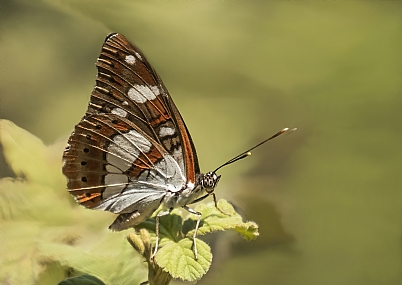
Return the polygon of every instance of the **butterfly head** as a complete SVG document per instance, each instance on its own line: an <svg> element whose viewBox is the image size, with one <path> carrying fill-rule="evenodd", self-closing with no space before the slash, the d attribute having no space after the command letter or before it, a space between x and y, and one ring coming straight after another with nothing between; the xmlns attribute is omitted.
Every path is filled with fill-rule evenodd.
<svg viewBox="0 0 402 285"><path fill-rule="evenodd" d="M219 174L219 176L214 172L208 172L204 174L201 180L201 183L203 187L207 193L212 193L217 185L221 177Z"/></svg>

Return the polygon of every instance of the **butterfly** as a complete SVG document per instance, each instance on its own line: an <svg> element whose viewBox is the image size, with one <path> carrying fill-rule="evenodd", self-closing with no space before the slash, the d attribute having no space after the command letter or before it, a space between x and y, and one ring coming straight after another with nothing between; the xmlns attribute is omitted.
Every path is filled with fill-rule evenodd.
<svg viewBox="0 0 402 285"><path fill-rule="evenodd" d="M63 154L63 173L67 178L67 188L78 203L88 208L109 211L118 215L109 228L115 231L121 231L139 224L151 216L162 204L166 210L156 215L156 241L153 257L158 250L159 232L159 218L168 214L175 208L181 207L198 217L193 238L193 251L197 260L196 236L202 214L187 206L212 195L215 205L218 209L214 190L221 178L215 173L220 168L249 155L251 150L288 130L284 129L252 148L230 160L213 171L201 174L195 147L184 121L161 79L140 50L121 34L113 33L106 37L96 64L98 72L95 85L91 95L87 111L70 136Z"/></svg>

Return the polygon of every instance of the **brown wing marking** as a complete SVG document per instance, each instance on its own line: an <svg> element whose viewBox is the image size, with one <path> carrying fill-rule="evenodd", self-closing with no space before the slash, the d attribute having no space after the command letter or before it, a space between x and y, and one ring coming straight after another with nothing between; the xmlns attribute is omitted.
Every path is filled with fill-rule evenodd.
<svg viewBox="0 0 402 285"><path fill-rule="evenodd" d="M68 142L69 146L65 150L63 157L64 162L63 171L68 180L68 189L78 202L89 208L97 207L102 201L104 192L119 185L114 186L105 184L105 176L111 174L106 168L111 163L107 159L107 155L111 155L118 159L118 166L114 165L116 174L123 174L127 177L127 181L120 184L122 192L129 181L134 181L141 172L148 169L153 169L156 162L162 158L163 150L155 146L156 142L149 138L151 145L148 152L138 152L137 156L126 155L127 157L120 157L114 153L109 151L111 146L118 148L113 139L117 136L122 136L134 127L117 116L107 116L97 115L82 120L76 127ZM141 135L146 136L143 132Z"/></svg>

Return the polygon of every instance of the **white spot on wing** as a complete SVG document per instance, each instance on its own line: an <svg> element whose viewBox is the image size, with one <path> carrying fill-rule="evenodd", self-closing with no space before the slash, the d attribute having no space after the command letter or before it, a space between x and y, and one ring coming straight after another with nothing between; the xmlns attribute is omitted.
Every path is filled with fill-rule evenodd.
<svg viewBox="0 0 402 285"><path fill-rule="evenodd" d="M175 186L171 184L168 184L167 186L167 190L172 192L176 192L177 190Z"/></svg>
<svg viewBox="0 0 402 285"><path fill-rule="evenodd" d="M161 137L170 136L175 134L175 130L173 128L165 127L161 127L159 131L159 136Z"/></svg>
<svg viewBox="0 0 402 285"><path fill-rule="evenodd" d="M135 63L136 61L135 57L132 55L128 55L125 57L125 61L129 64L131 64L131 65Z"/></svg>
<svg viewBox="0 0 402 285"><path fill-rule="evenodd" d="M141 55L137 52L135 52L135 54L141 61L142 59Z"/></svg>
<svg viewBox="0 0 402 285"><path fill-rule="evenodd" d="M107 199L111 197L121 193L126 186L127 185L115 185L113 186L107 186L104 191L102 197L104 198L102 199Z"/></svg>
<svg viewBox="0 0 402 285"><path fill-rule="evenodd" d="M134 162L136 158L129 154L123 154L117 153L117 152L114 148L110 147L109 148L109 152L111 153L107 153L106 159L108 163L115 166L123 171L125 171L129 169L132 163L133 162Z"/></svg>
<svg viewBox="0 0 402 285"><path fill-rule="evenodd" d="M191 189L190 190L194 189L195 184L191 182L188 182L187 185L187 189Z"/></svg>
<svg viewBox="0 0 402 285"><path fill-rule="evenodd" d="M154 165L154 167L158 172L162 174L160 177L156 176L154 181L160 184L164 183L169 190L173 192L180 191L185 184L186 180L181 170L177 161L170 155L163 155L164 159Z"/></svg>
<svg viewBox="0 0 402 285"><path fill-rule="evenodd" d="M172 154L172 155L174 159L177 163L178 164L181 171L185 172L183 156L182 149L180 146L179 148L174 150Z"/></svg>
<svg viewBox="0 0 402 285"><path fill-rule="evenodd" d="M115 136L113 140L114 142L107 147L108 152L106 158L109 164L113 165L120 169L124 172L124 171L128 170L141 153L148 153L152 145L147 139L136 131L132 130L127 133L120 135Z"/></svg>
<svg viewBox="0 0 402 285"><path fill-rule="evenodd" d="M108 164L107 166L106 164L106 171L109 173L122 173L122 171L116 167L112 165Z"/></svg>
<svg viewBox="0 0 402 285"><path fill-rule="evenodd" d="M104 179L105 179L105 185L123 184L128 183L128 178L126 175L122 174L107 174ZM126 186L124 185L123 185L124 187Z"/></svg>
<svg viewBox="0 0 402 285"><path fill-rule="evenodd" d="M125 117L127 116L127 112L124 110L120 108L115 108L110 111L112 112L110 113L115 114L121 117Z"/></svg>
<svg viewBox="0 0 402 285"><path fill-rule="evenodd" d="M130 88L128 92L128 97L138 103L143 103L149 100L153 100L157 98L155 97L160 94L159 90L157 86L153 86L149 87L145 85L135 85L134 88Z"/></svg>
<svg viewBox="0 0 402 285"><path fill-rule="evenodd" d="M106 199L120 193L126 187L128 182L128 178L126 175L122 174L107 174L104 179L105 185L107 186L103 193L103 198Z"/></svg>

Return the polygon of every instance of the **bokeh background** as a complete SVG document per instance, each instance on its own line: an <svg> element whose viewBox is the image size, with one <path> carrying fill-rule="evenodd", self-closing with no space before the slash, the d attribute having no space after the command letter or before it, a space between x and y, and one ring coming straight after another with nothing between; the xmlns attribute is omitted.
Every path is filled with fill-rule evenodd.
<svg viewBox="0 0 402 285"><path fill-rule="evenodd" d="M105 36L111 32L120 32L140 47L164 81L183 116L195 142L202 171L212 170L230 158L284 127L298 127L298 132L277 139L254 151L251 157L221 170L222 178L216 192L219 198L230 200L244 216L260 224L260 237L255 241L248 243L230 234L214 234L206 238L213 247L214 258L212 270L197 284L402 284L402 193L401 189L402 133L402 1L283 2L279 1L60 1L1 1L1 117L12 121L49 144L67 139L74 126L84 114L96 75L95 63ZM2 159L2 177L14 175Z"/></svg>

